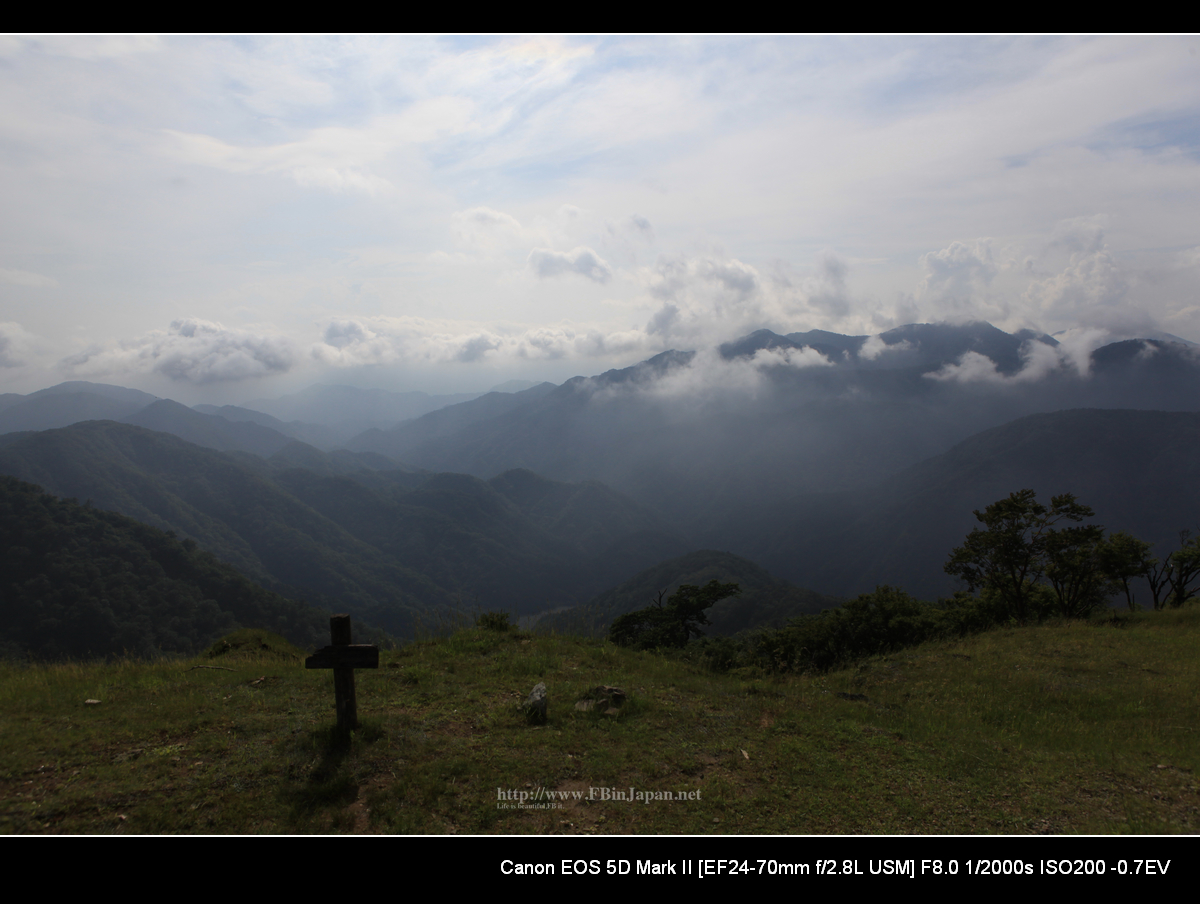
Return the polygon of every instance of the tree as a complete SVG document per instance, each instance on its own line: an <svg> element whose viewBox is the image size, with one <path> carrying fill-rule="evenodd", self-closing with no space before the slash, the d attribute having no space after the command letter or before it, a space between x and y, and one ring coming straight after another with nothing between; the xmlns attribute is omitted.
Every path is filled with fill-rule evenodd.
<svg viewBox="0 0 1200 904"><path fill-rule="evenodd" d="M614 620L610 628L609 639L616 644L637 649L682 648L694 637L704 636L700 626L710 624L704 611L721 600L741 593L737 583L723 584L712 580L702 588L694 585L681 585L663 606L665 590L659 592L655 605L623 615Z"/></svg>
<svg viewBox="0 0 1200 904"><path fill-rule="evenodd" d="M1176 608L1200 593L1200 589L1191 585L1200 575L1200 537L1192 537L1190 530L1185 529L1179 533L1180 547L1163 561L1152 560L1145 573L1151 590L1155 610L1163 609L1168 605Z"/></svg>
<svg viewBox="0 0 1200 904"><path fill-rule="evenodd" d="M1068 619L1086 617L1099 607L1117 590L1118 584L1103 567L1106 544L1103 528L1094 524L1047 531L1045 548L1046 558L1044 573L1055 594L1059 615Z"/></svg>
<svg viewBox="0 0 1200 904"><path fill-rule="evenodd" d="M1054 525L1065 520L1078 522L1095 514L1089 507L1079 504L1071 493L1053 497L1049 508L1037 502L1035 490L1024 489L990 505L982 512L975 510L973 515L986 527L973 529L961 547L954 549L944 568L946 573L964 580L971 593L988 587L1001 599L1009 616L1020 622L1031 621L1036 586L1051 569L1064 592L1059 596L1060 606L1069 607L1082 590L1073 589L1072 569L1083 567L1083 548L1093 538L1093 534L1068 534L1051 530Z"/></svg>
<svg viewBox="0 0 1200 904"><path fill-rule="evenodd" d="M1126 597L1128 607L1130 611L1135 611L1139 608L1129 583L1131 577L1148 576L1158 561L1150 556L1150 545L1125 532L1116 532L1109 536L1099 551L1099 567L1107 577L1121 587Z"/></svg>
<svg viewBox="0 0 1200 904"><path fill-rule="evenodd" d="M1191 585L1200 575L1200 537L1190 537L1190 530L1182 530L1180 534L1180 549L1171 554L1169 558L1171 564L1170 575L1171 595L1170 602L1173 607L1180 607L1188 600L1200 594L1200 588Z"/></svg>

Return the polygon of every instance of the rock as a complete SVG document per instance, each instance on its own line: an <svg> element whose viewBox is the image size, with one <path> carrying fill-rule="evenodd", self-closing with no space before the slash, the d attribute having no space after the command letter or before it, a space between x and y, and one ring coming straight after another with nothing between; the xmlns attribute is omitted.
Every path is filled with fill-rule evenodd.
<svg viewBox="0 0 1200 904"><path fill-rule="evenodd" d="M529 724L541 724L547 721L547 692L545 684L540 682L536 685L523 705L523 710Z"/></svg>
<svg viewBox="0 0 1200 904"><path fill-rule="evenodd" d="M597 686L575 705L575 710L586 712L598 708L602 708L605 715L614 716L618 715L620 706L625 702L626 698L625 692L620 688L608 686Z"/></svg>

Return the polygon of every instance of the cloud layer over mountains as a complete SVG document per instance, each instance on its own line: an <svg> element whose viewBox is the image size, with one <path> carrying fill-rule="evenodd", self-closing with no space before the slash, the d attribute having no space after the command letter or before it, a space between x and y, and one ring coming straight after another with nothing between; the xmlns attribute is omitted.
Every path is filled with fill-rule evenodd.
<svg viewBox="0 0 1200 904"><path fill-rule="evenodd" d="M1200 82L1193 38L1182 37L946 38L564 38L11 36L0 41L0 177L10 214L0 224L0 374L8 391L27 392L63 379L111 379L188 401L230 402L327 380L401 389L474 392L511 378L554 381L626 366L672 348L702 350L763 327L781 335L818 329L872 337L907 323L987 321L1009 331L1082 332L1060 340L1077 367L1099 344L1160 332L1200 339L1200 255L1193 224L1200 193ZM996 380L983 363L968 357L947 379ZM1054 363L1035 347L1027 379Z"/></svg>

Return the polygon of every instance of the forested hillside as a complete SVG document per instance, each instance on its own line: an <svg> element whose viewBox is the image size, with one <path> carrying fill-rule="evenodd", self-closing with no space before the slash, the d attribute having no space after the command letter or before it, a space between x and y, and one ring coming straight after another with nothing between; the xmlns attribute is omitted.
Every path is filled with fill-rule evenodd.
<svg viewBox="0 0 1200 904"><path fill-rule="evenodd" d="M119 655L153 656L162 652L193 653L237 627L250 626L269 629L304 647L321 645L328 641L328 614L261 588L193 542L117 514L48 495L39 487L6 477L0 479L0 647L7 656L42 658L84 658Z"/></svg>
<svg viewBox="0 0 1200 904"><path fill-rule="evenodd" d="M450 620L453 612L502 609L525 615L582 602L642 568L687 549L682 539L651 512L597 483L563 484L520 471L500 476L490 483L471 476L369 468L389 462L366 453L327 454L294 442L268 460L243 453L223 453L193 445L170 435L98 420L52 431L9 435L0 447L0 471L40 485L53 494L83 499L191 539L265 585L322 606L356 612L401 636L411 636L418 624Z"/></svg>

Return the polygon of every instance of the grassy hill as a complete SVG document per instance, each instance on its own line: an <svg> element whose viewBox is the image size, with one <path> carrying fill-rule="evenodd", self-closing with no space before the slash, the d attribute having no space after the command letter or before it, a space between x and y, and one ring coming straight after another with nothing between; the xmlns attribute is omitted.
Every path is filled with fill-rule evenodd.
<svg viewBox="0 0 1200 904"><path fill-rule="evenodd" d="M332 680L328 672L306 671L284 647L251 654L218 644L221 655L182 662L0 666L0 791L4 799L0 831L23 833L663 833L872 834L1191 833L1200 828L1200 753L1195 744L1196 700L1200 698L1200 606L1092 623L1074 622L1001 630L864 661L852 669L818 676L711 675L682 660L624 650L601 641L474 629L382 653L380 670L358 672L358 707L364 726L345 744L333 738ZM574 708L597 685L619 685L628 697L614 716ZM549 688L549 721L528 725L517 706L538 681ZM687 800L639 802L603 799L603 788L651 793L682 792Z"/></svg>

